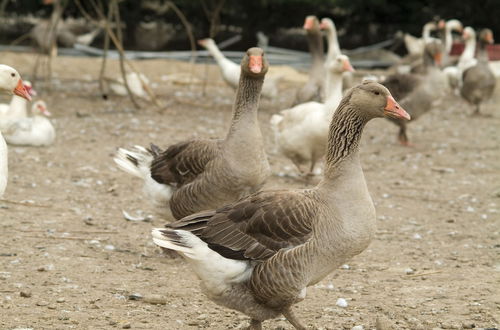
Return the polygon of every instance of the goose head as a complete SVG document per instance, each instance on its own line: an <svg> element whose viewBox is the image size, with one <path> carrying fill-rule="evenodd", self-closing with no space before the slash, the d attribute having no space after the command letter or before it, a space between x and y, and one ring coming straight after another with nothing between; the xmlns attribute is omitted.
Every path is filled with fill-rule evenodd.
<svg viewBox="0 0 500 330"><path fill-rule="evenodd" d="M320 28L323 30L332 31L330 32L335 32L336 30L335 24L333 22L330 18L323 18L322 20L321 18Z"/></svg>
<svg viewBox="0 0 500 330"><path fill-rule="evenodd" d="M350 62L348 57L345 55L339 55L333 60L329 61L325 63L325 67L329 72L333 73L340 74L343 72L353 72L355 71Z"/></svg>
<svg viewBox="0 0 500 330"><path fill-rule="evenodd" d="M33 115L35 116L42 115L47 116L51 116L51 113L48 111L46 103L42 100L38 100L32 105L32 109L31 110Z"/></svg>
<svg viewBox="0 0 500 330"><path fill-rule="evenodd" d="M493 33L491 29L485 28L486 29L482 29L479 34L479 40L480 40L485 43L489 44L493 44L494 42Z"/></svg>
<svg viewBox="0 0 500 330"><path fill-rule="evenodd" d="M424 47L424 56L426 56L433 59L433 63L438 66L442 65L441 64L442 57L443 51L443 44L441 40L432 38L431 40L427 41Z"/></svg>
<svg viewBox="0 0 500 330"><path fill-rule="evenodd" d="M9 66L0 64L0 89L19 96L24 98L30 101L31 97L26 89L22 80L19 73L13 68Z"/></svg>
<svg viewBox="0 0 500 330"><path fill-rule="evenodd" d="M450 31L454 31L461 32L463 31L463 26L461 22L459 20L455 19L451 19L451 20L446 21L445 28Z"/></svg>
<svg viewBox="0 0 500 330"><path fill-rule="evenodd" d="M386 117L390 118L410 120L410 116L396 101L386 87L378 83L370 81L365 81L351 90L351 94L349 102L359 113L359 115L368 119L379 117Z"/></svg>
<svg viewBox="0 0 500 330"><path fill-rule="evenodd" d="M207 48L211 46L215 46L215 43L213 39L209 38L204 38L206 39L201 39L196 42L201 46L205 48Z"/></svg>
<svg viewBox="0 0 500 330"><path fill-rule="evenodd" d="M32 83L29 81L24 81L23 84L26 90L29 94L31 96L36 96L37 94L36 90L32 87Z"/></svg>
<svg viewBox="0 0 500 330"><path fill-rule="evenodd" d="M473 28L469 26L465 27L462 34L462 38L466 41L468 40L475 39L476 34Z"/></svg>
<svg viewBox="0 0 500 330"><path fill-rule="evenodd" d="M245 55L242 60L241 64L241 68L242 72L244 72L248 75L254 77L260 77L264 76L267 72L269 67L267 60L264 55L264 51L260 48L256 47L248 49Z"/></svg>
<svg viewBox="0 0 500 330"><path fill-rule="evenodd" d="M314 31L312 30L318 31L322 28L320 28L320 23L317 17L313 15L310 15L306 17L303 27L306 31Z"/></svg>

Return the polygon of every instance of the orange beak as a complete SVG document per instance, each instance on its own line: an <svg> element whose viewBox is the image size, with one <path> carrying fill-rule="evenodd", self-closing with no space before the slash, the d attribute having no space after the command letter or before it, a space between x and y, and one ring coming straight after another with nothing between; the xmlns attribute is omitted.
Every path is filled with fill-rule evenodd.
<svg viewBox="0 0 500 330"><path fill-rule="evenodd" d="M327 24L325 22L321 22L320 25L320 29L322 30L327 28Z"/></svg>
<svg viewBox="0 0 500 330"><path fill-rule="evenodd" d="M354 72L355 70L352 66L349 60L344 60L343 63L343 70L346 71L350 72Z"/></svg>
<svg viewBox="0 0 500 330"><path fill-rule="evenodd" d="M442 61L442 54L440 51L438 54L437 52L434 56L434 60L437 65L440 66Z"/></svg>
<svg viewBox="0 0 500 330"><path fill-rule="evenodd" d="M492 33L488 33L486 36L486 40L489 44L493 44L494 43L494 39Z"/></svg>
<svg viewBox="0 0 500 330"><path fill-rule="evenodd" d="M409 114L398 104L392 96L393 95L389 95L388 97L387 95L387 102L384 113L386 116L398 119L403 119L410 120L411 118Z"/></svg>
<svg viewBox="0 0 500 330"><path fill-rule="evenodd" d="M444 29L446 25L446 22L443 20L439 20L438 25L438 29Z"/></svg>
<svg viewBox="0 0 500 330"><path fill-rule="evenodd" d="M303 28L306 30L308 30L312 29L313 25L314 19L313 17L306 17Z"/></svg>
<svg viewBox="0 0 500 330"><path fill-rule="evenodd" d="M196 42L199 44L199 45L204 47L206 45L206 41L205 39L201 39Z"/></svg>
<svg viewBox="0 0 500 330"><path fill-rule="evenodd" d="M469 38L469 35L466 30L463 30L462 37L465 41L466 40Z"/></svg>
<svg viewBox="0 0 500 330"><path fill-rule="evenodd" d="M18 96L22 97L29 101L31 101L31 97L29 93L24 86L23 82L20 78L16 87L13 91L14 94Z"/></svg>
<svg viewBox="0 0 500 330"><path fill-rule="evenodd" d="M256 55L250 55L249 58L249 67L250 71L256 74L260 73L262 70L262 56Z"/></svg>

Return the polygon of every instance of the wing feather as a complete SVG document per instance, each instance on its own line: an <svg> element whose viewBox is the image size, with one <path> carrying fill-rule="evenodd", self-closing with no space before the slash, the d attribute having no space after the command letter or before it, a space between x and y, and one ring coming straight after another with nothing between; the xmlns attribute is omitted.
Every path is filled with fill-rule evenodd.
<svg viewBox="0 0 500 330"><path fill-rule="evenodd" d="M313 222L316 215L315 200L312 190L297 190L293 191L274 191L258 192L215 211L203 212L191 215L166 226L170 228L190 231L208 244L210 248L227 258L236 259L256 260L260 261L268 259L281 249L294 247L303 244L310 238Z"/></svg>

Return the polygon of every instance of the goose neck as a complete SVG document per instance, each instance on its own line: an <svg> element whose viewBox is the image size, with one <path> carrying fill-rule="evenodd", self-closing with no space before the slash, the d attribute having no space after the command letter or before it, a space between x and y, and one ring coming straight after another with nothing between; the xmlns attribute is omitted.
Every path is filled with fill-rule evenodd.
<svg viewBox="0 0 500 330"><path fill-rule="evenodd" d="M239 135L237 132L243 129L247 131L251 131L251 127L258 127L257 112L259 105L260 96L264 80L264 77L252 77L242 71L237 89L235 101L233 108L233 115L230 129L226 138L228 140Z"/></svg>
<svg viewBox="0 0 500 330"><path fill-rule="evenodd" d="M465 44L465 48L460 58L460 61L470 60L474 58L474 54L476 46L476 43L475 36L473 36L466 40Z"/></svg>
<svg viewBox="0 0 500 330"><path fill-rule="evenodd" d="M325 97L325 105L329 111L329 114L332 114L335 109L337 108L338 104L342 97L342 90L343 86L342 73L334 72L327 72L326 76L325 87L326 94ZM332 117L330 115L329 119Z"/></svg>
<svg viewBox="0 0 500 330"><path fill-rule="evenodd" d="M327 30L327 36L328 46L327 59L330 60L341 54L340 48L338 40L337 31L335 26L334 24L332 28Z"/></svg>
<svg viewBox="0 0 500 330"><path fill-rule="evenodd" d="M333 116L330 126L326 159L324 181L330 181L340 176L344 170L352 166L353 163L359 164L358 150L360 138L364 127L368 119L360 115L352 106L348 104L348 98L344 98Z"/></svg>

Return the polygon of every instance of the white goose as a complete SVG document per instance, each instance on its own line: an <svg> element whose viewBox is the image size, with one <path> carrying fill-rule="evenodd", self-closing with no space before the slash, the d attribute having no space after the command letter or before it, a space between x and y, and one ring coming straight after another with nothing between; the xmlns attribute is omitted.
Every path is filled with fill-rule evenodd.
<svg viewBox="0 0 500 330"><path fill-rule="evenodd" d="M270 120L271 126L275 134L275 140L279 151L293 162L300 172L303 172L300 165L310 162L309 174L312 174L317 160L324 156L326 149L329 122L342 97L342 73L354 71L347 56L343 55L338 55L335 60L326 63L327 75L327 79L325 91L327 96L325 103L311 102L300 104L289 109L283 110L278 114L273 115Z"/></svg>
<svg viewBox="0 0 500 330"><path fill-rule="evenodd" d="M38 146L47 146L53 143L56 135L55 130L50 121L46 116L51 116L44 101L38 99L32 106L32 117L4 120L0 120L0 131L2 131L5 139L10 145Z"/></svg>
<svg viewBox="0 0 500 330"><path fill-rule="evenodd" d="M12 93L19 96L26 98L28 100L32 100L28 92L25 88L22 80L18 72L14 69L6 65L0 64L0 89L4 92ZM8 172L8 159L7 146L0 131L0 197L3 196L7 184Z"/></svg>
<svg viewBox="0 0 500 330"><path fill-rule="evenodd" d="M10 104L0 104L0 120L6 119L10 119L23 118L27 117L27 99L23 97L17 95L13 95ZM32 88L32 84L28 81L24 81L24 87L32 97L36 95L36 91Z"/></svg>
<svg viewBox="0 0 500 330"><path fill-rule="evenodd" d="M235 89L238 87L240 74L240 65L233 62L225 57L223 53L219 49L213 39L207 38L198 41L198 44L208 50L210 54L216 61L221 71L222 76L224 80L230 86ZM272 99L276 97L278 93L277 83L282 77L281 76L267 77L266 78L263 86L261 96Z"/></svg>

